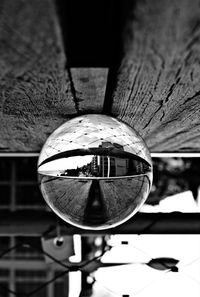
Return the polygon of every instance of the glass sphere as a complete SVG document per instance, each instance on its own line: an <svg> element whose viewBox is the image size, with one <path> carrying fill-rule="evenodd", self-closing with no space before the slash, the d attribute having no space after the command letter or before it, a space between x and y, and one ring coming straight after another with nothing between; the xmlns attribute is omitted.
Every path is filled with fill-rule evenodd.
<svg viewBox="0 0 200 297"><path fill-rule="evenodd" d="M110 116L96 114L90 114L77 117L66 122L53 132L47 140L43 147L39 157L38 166L38 176L40 188L43 196L47 203L56 214L67 222L80 228L98 230L114 227L124 222L134 215L142 205L148 196L152 183L152 163L150 154L144 142L137 132L126 124Z"/></svg>

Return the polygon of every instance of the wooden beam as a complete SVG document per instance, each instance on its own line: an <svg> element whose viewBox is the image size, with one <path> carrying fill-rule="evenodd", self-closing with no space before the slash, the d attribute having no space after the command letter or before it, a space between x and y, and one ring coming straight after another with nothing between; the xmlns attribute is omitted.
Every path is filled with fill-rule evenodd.
<svg viewBox="0 0 200 297"><path fill-rule="evenodd" d="M108 69L106 68L70 68L71 73L73 82L76 95L76 100L79 113L93 113L102 113L103 106L107 79Z"/></svg>
<svg viewBox="0 0 200 297"><path fill-rule="evenodd" d="M53 1L49 0L39 1L9 0L3 2L0 6L0 78L0 120L1 124L0 131L0 153L9 152L18 152L32 153L39 152L47 138L55 129L68 119L75 116L80 113L95 112L101 112L101 103L103 107L103 102L107 72L107 69L72 69L72 72L67 66L67 61L63 45L60 27Z"/></svg>
<svg viewBox="0 0 200 297"><path fill-rule="evenodd" d="M60 222L62 234L79 234L83 235L96 234L168 234L200 234L200 213L187 213L173 212L171 213L156 213L152 214L148 213L138 213L125 223L115 228L98 231L80 229L61 221ZM0 236L9 236L13 235L18 236L39 236L57 225L58 219L54 213L41 211L20 211L14 212L4 211L0 211Z"/></svg>
<svg viewBox="0 0 200 297"><path fill-rule="evenodd" d="M142 1L136 0L123 4L127 6L123 36L123 47L120 65L111 80L116 82L112 92L112 114L122 120L134 127L146 141L151 152L200 152L200 65L199 61L200 51L200 10L199 1L181 0L158 0Z"/></svg>
<svg viewBox="0 0 200 297"><path fill-rule="evenodd" d="M0 107L1 111L0 146L1 151L38 151L49 134L58 126L62 123L67 114L76 112L71 92L68 74L65 68L66 60L62 43L60 30L53 1L49 0L40 1L40 0L31 1L15 0L3 1L0 7L1 22L0 27L0 74L1 78L0 85Z"/></svg>

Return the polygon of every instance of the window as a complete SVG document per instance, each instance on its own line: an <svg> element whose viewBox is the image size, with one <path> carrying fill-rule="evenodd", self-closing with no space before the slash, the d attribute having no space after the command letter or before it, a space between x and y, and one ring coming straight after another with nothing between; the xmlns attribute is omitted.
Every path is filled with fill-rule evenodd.
<svg viewBox="0 0 200 297"><path fill-rule="evenodd" d="M37 177L37 158L34 157L30 158L21 157L17 158L2 158L1 156L0 161L0 210L6 209L12 211L26 209L40 209L47 210L48 208L41 194L38 186Z"/></svg>

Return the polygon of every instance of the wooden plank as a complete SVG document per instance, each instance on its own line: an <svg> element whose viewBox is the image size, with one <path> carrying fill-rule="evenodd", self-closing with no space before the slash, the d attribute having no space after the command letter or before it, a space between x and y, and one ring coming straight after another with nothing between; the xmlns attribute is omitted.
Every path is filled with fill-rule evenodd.
<svg viewBox="0 0 200 297"><path fill-rule="evenodd" d="M120 66L117 72L113 78L116 82L112 92L113 105L112 106L112 114L122 120L134 127L146 141L152 153L153 152L200 152L200 65L199 61L200 53L200 10L199 1L181 0L159 0L141 1L137 0L135 1L129 1L129 6L127 10L127 15L123 33L123 53Z"/></svg>
<svg viewBox="0 0 200 297"><path fill-rule="evenodd" d="M9 0L1 2L0 9L1 20L0 25L0 74L1 78L0 85L0 111L1 109L0 147L1 151L39 151L46 138L52 131L63 122L67 114L76 112L70 88L69 78L65 68L66 60L62 43L60 30L53 1L49 0L40 1L40 0L29 1L19 0L14 1Z"/></svg>
<svg viewBox="0 0 200 297"><path fill-rule="evenodd" d="M75 90L76 94L77 106L80 113L85 113L87 110L87 113L102 113L103 106L107 79L108 69L106 68L72 68L70 69Z"/></svg>
<svg viewBox="0 0 200 297"><path fill-rule="evenodd" d="M0 14L1 18L0 27L0 109L0 153L36 153L40 152L41 148L49 134L68 119L82 113L101 113L104 97L107 75L107 69L91 69L87 68L77 69L69 69L66 65L67 61L64 51L60 29L53 0L46 0L42 1L36 0L32 2L21 0L13 1L9 0L3 2L0 6Z"/></svg>
<svg viewBox="0 0 200 297"><path fill-rule="evenodd" d="M60 222L62 234L80 234L84 235L95 234L163 234L200 234L200 213L187 213L173 212L171 213L156 213L152 214L146 213L138 213L128 221L118 227L109 229L96 231L77 228L63 221ZM18 211L14 212L6 211L0 211L0 236L39 236L53 227L57 225L58 219L56 215L52 212L38 211Z"/></svg>

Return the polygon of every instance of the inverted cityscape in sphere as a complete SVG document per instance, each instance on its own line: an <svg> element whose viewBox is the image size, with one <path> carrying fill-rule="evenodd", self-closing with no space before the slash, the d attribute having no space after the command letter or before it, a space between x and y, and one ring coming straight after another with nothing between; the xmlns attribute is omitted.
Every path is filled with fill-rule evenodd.
<svg viewBox="0 0 200 297"><path fill-rule="evenodd" d="M38 178L41 191L44 198L52 210L60 217L67 222L81 228L99 230L114 227L126 221L136 213L146 200L150 191L152 183L152 163L149 151L146 145L138 133L126 124L112 117L98 114L91 114L77 117L65 123L52 133L44 145L40 154L38 165Z"/></svg>

